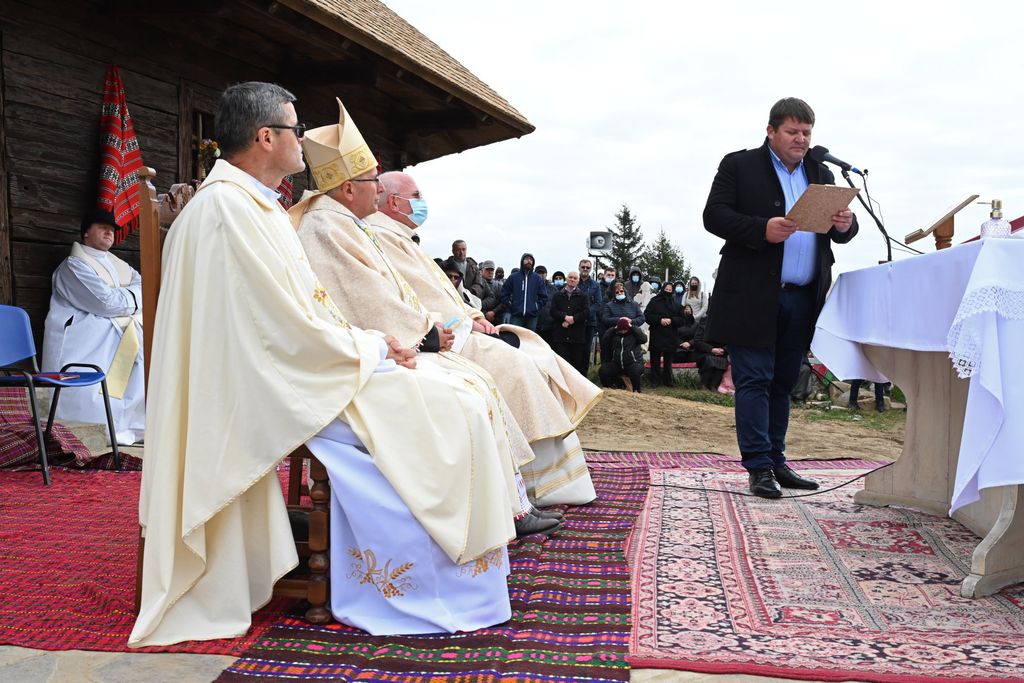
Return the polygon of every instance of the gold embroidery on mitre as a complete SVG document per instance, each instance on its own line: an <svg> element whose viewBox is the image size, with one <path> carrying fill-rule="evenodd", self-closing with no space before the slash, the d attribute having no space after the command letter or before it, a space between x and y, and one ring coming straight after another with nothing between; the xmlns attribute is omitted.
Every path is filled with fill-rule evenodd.
<svg viewBox="0 0 1024 683"><path fill-rule="evenodd" d="M388 560L382 568L377 568L377 560L371 548L361 552L357 548L349 547L349 554L358 561L352 563L351 569L346 578L358 578L360 584L372 584L386 599L403 596L406 592L417 590L417 586L411 577L404 576L415 564L411 562L404 562L392 570L391 566L392 560Z"/></svg>
<svg viewBox="0 0 1024 683"><path fill-rule="evenodd" d="M376 167L377 163L365 142L364 144L349 152L343 155L346 166L349 170L349 177L356 177Z"/></svg>
<svg viewBox="0 0 1024 683"><path fill-rule="evenodd" d="M336 160L312 169L312 173L314 177L317 187L324 191L339 186L344 180L343 171Z"/></svg>

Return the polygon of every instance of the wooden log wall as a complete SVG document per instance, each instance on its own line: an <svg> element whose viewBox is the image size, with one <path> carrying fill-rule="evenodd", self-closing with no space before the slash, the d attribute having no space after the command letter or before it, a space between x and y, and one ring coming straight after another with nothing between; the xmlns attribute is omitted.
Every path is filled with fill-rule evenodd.
<svg viewBox="0 0 1024 683"><path fill-rule="evenodd" d="M229 83L245 80L283 80L268 70L265 51L229 46L221 56L199 35L174 35L161 30L158 17L111 17L100 2L4 0L0 28L0 181L4 181L0 204L0 303L13 303L29 311L40 354L43 324L49 304L52 272L68 254L71 243L79 238L80 215L95 202L99 151L99 122L106 64L119 65L144 163L158 171L155 184L161 193L173 183L190 180L195 174L192 133L195 109L212 114L216 94ZM114 251L137 266L138 240L132 236ZM293 178L297 197L308 185L305 177ZM240 61L245 54L251 55L252 65Z"/></svg>

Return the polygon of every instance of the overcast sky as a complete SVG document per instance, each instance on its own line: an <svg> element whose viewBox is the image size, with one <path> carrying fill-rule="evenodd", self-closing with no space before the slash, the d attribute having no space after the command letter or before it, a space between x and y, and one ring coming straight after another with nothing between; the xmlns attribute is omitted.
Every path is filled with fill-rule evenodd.
<svg viewBox="0 0 1024 683"><path fill-rule="evenodd" d="M410 167L429 203L430 217L421 230L422 244L432 256L447 256L454 238L465 238L474 259L493 258L508 271L527 250L551 271L576 267L589 232L610 226L620 205L627 203L650 241L662 227L703 280L709 282L722 241L703 230L701 215L717 165L725 153L762 144L770 105L785 95L804 98L817 112L812 143L869 172L869 189L891 234L899 238L930 224L971 193L1003 199L1007 219L1024 214L1022 99L1024 5L1016 3L882 2L781 4L762 2L689 3L525 0L497 3L463 0L384 0L392 8L508 100L537 127L533 134ZM849 245L837 245L834 274L874 264L885 255L884 244L868 214L854 203L862 231ZM974 204L958 214L954 243L975 235L989 208ZM931 252L935 242L929 237L912 245Z"/></svg>

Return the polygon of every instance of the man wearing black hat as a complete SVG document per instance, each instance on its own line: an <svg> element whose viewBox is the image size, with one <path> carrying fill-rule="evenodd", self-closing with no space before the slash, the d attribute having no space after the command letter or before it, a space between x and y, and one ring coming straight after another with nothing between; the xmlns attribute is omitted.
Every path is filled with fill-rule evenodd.
<svg viewBox="0 0 1024 683"><path fill-rule="evenodd" d="M142 440L145 427L145 410L142 345L141 276L134 268L109 252L115 242L116 223L113 214L97 210L84 215L80 228L81 242L73 243L71 253L53 273L50 309L46 319L43 348L43 371L58 371L69 362L96 364L107 373L111 407L118 443L131 444ZM106 424L105 406L100 393L89 391L69 391L63 393L58 404L57 419L67 421Z"/></svg>

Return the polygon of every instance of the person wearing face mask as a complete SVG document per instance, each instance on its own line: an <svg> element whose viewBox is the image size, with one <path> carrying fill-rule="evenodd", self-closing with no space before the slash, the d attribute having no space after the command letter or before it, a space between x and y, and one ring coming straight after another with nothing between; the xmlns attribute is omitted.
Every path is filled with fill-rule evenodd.
<svg viewBox="0 0 1024 683"><path fill-rule="evenodd" d="M603 299L606 302L612 298L611 286L617 281L617 274L615 269L611 267L606 267L601 275L599 283Z"/></svg>
<svg viewBox="0 0 1024 683"><path fill-rule="evenodd" d="M494 281L495 266L493 260L484 260L480 265L480 272L484 288L484 294L481 298L480 309L490 323L500 322L502 311L500 297L500 287Z"/></svg>
<svg viewBox="0 0 1024 683"><path fill-rule="evenodd" d="M601 321L604 330L614 327L618 320L623 317L629 318L634 326L639 327L645 322L644 313L636 302L626 296L624 283L615 281L611 287L611 299L604 304Z"/></svg>
<svg viewBox="0 0 1024 683"><path fill-rule="evenodd" d="M572 365L582 374L586 374L588 367L588 349L586 333L589 314L589 299L579 287L579 273L572 271L565 277L564 286L559 287L552 302L550 311L554 326L552 336L556 353ZM561 280L559 271L554 279Z"/></svg>
<svg viewBox="0 0 1024 683"><path fill-rule="evenodd" d="M684 280L680 279L673 280L672 286L673 296L675 300L681 307L686 304L685 298L686 292L686 284Z"/></svg>
<svg viewBox="0 0 1024 683"><path fill-rule="evenodd" d="M548 295L544 279L534 271L535 258L531 253L524 253L521 258L519 270L509 276L502 288L502 303L511 314L510 324L523 327L535 332L537 328L539 313L546 304Z"/></svg>
<svg viewBox="0 0 1024 683"><path fill-rule="evenodd" d="M685 291L685 295L681 303L684 305L690 305L693 312L694 318L698 321L706 314L708 302L706 293L702 290L700 279L694 276L689 279L689 284Z"/></svg>
<svg viewBox="0 0 1024 683"><path fill-rule="evenodd" d="M627 297L637 302L638 306L643 310L645 309L653 295L650 289L649 282L645 281L643 277L642 272L639 268L634 268L630 270L629 278L624 284Z"/></svg>
<svg viewBox="0 0 1024 683"><path fill-rule="evenodd" d="M681 307L675 299L674 292L666 287L652 298L645 311L645 319L649 326L651 370L650 379L652 386L664 385L673 386L672 362L679 343L678 330L683 321Z"/></svg>

